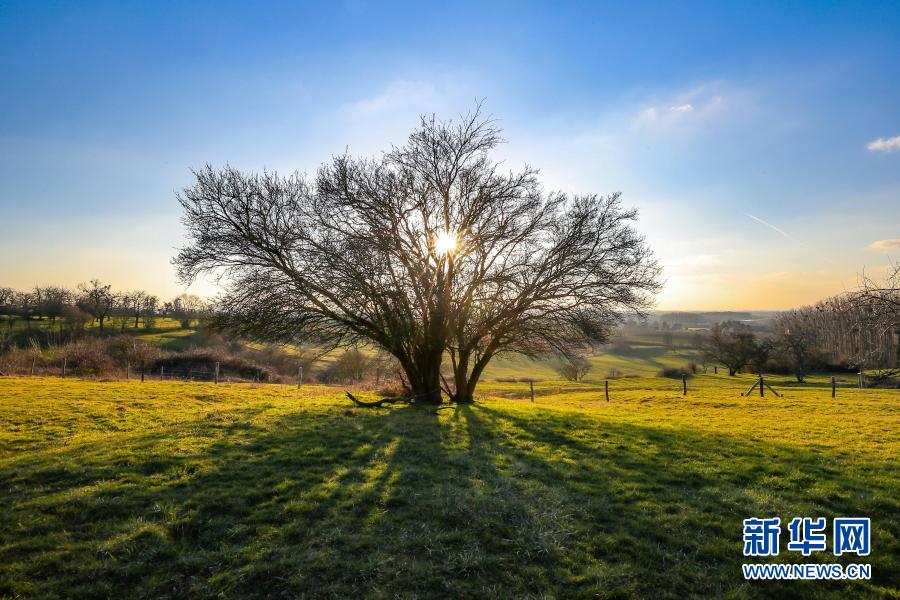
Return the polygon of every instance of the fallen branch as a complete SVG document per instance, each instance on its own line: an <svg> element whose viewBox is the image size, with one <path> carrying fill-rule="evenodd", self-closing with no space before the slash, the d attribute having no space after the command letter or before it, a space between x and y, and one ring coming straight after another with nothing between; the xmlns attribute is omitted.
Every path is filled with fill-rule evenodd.
<svg viewBox="0 0 900 600"><path fill-rule="evenodd" d="M355 404L360 407L370 408L373 407L380 407L389 404L400 402L408 403L409 399L405 397L393 397L383 398L379 400L369 402L360 400L349 392L345 392L346 396Z"/></svg>

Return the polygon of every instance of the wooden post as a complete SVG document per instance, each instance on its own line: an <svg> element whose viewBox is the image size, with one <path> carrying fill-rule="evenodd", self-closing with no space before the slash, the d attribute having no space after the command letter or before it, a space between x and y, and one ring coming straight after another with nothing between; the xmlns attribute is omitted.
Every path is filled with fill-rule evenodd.
<svg viewBox="0 0 900 600"><path fill-rule="evenodd" d="M30 374L32 377L34 374L36 359L34 356L32 359Z"/></svg>
<svg viewBox="0 0 900 600"><path fill-rule="evenodd" d="M164 380L164 366L161 366L160 369L160 376L161 380Z"/></svg>
<svg viewBox="0 0 900 600"><path fill-rule="evenodd" d="M609 381L605 379L605 398L608 403L610 401L609 394Z"/></svg>
<svg viewBox="0 0 900 600"><path fill-rule="evenodd" d="M298 367L298 381L297 388L300 389L302 384L303 374L303 369L302 365Z"/></svg>
<svg viewBox="0 0 900 600"><path fill-rule="evenodd" d="M141 382L144 382L145 378L145 367L143 363L141 366Z"/></svg>
<svg viewBox="0 0 900 600"><path fill-rule="evenodd" d="M865 385L864 372L861 367L860 370L858 374L859 384L859 389L864 389Z"/></svg>
<svg viewBox="0 0 900 600"><path fill-rule="evenodd" d="M759 379L760 397L764 397L764 388L765 386L763 378L762 374L761 376L760 374Z"/></svg>
<svg viewBox="0 0 900 600"><path fill-rule="evenodd" d="M535 400L534 389L534 384L533 380L529 380L530 388L530 394L532 404Z"/></svg>
<svg viewBox="0 0 900 600"><path fill-rule="evenodd" d="M219 380L220 363L218 361L215 364L214 384L218 384Z"/></svg>
<svg viewBox="0 0 900 600"><path fill-rule="evenodd" d="M130 363L128 362L126 362L126 380L130 380Z"/></svg>
<svg viewBox="0 0 900 600"><path fill-rule="evenodd" d="M714 374L717 374L718 372L718 367L716 366L714 366Z"/></svg>
<svg viewBox="0 0 900 600"><path fill-rule="evenodd" d="M831 378L831 397L835 399L836 393L836 385L835 378L833 375Z"/></svg>
<svg viewBox="0 0 900 600"><path fill-rule="evenodd" d="M63 356L62 373L62 377L66 377L67 357Z"/></svg>
<svg viewBox="0 0 900 600"><path fill-rule="evenodd" d="M687 376L684 372L682 375L683 389L683 395L686 396L687 394Z"/></svg>

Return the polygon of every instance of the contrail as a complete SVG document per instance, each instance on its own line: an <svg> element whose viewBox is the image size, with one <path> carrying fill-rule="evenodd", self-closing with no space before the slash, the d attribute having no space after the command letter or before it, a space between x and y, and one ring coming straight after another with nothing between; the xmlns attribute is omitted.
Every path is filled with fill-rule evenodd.
<svg viewBox="0 0 900 600"><path fill-rule="evenodd" d="M787 239L792 241L796 241L791 236L781 229L774 225L766 221L751 214L745 212L744 215L771 229L775 231Z"/></svg>

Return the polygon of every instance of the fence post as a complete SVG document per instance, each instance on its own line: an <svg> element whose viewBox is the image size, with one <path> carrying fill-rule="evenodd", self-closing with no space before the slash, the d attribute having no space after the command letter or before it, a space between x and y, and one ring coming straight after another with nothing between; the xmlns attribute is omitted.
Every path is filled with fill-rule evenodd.
<svg viewBox="0 0 900 600"><path fill-rule="evenodd" d="M30 374L32 377L34 374L36 359L34 356L32 359Z"/></svg>
<svg viewBox="0 0 900 600"><path fill-rule="evenodd" d="M686 396L687 394L687 376L684 372L682 375L683 391L683 395Z"/></svg>
<svg viewBox="0 0 900 600"><path fill-rule="evenodd" d="M303 374L303 368L301 364L299 367L298 365L298 379L297 388L300 389L302 384Z"/></svg>
<svg viewBox="0 0 900 600"><path fill-rule="evenodd" d="M833 375L831 378L831 397L835 399L836 391L836 385L835 378Z"/></svg>
<svg viewBox="0 0 900 600"><path fill-rule="evenodd" d="M859 389L864 389L865 385L865 380L864 378L865 376L863 371L861 367L860 370L858 374L859 382Z"/></svg>
<svg viewBox="0 0 900 600"><path fill-rule="evenodd" d="M144 382L145 378L145 366L142 362L141 369L141 382Z"/></svg>
<svg viewBox="0 0 900 600"><path fill-rule="evenodd" d="M764 380L762 375L759 376L760 397L764 397Z"/></svg>
<svg viewBox="0 0 900 600"><path fill-rule="evenodd" d="M529 380L530 388L530 394L532 404L535 400L534 389L534 384L533 380Z"/></svg>
<svg viewBox="0 0 900 600"><path fill-rule="evenodd" d="M160 369L160 379L163 380L164 380L164 366L161 366Z"/></svg>
<svg viewBox="0 0 900 600"><path fill-rule="evenodd" d="M218 384L219 380L219 376L220 364L218 361L215 363L215 367L214 384Z"/></svg>
<svg viewBox="0 0 900 600"><path fill-rule="evenodd" d="M130 380L130 362L126 362L126 380Z"/></svg>
<svg viewBox="0 0 900 600"><path fill-rule="evenodd" d="M608 403L610 401L609 394L609 381L605 379L605 398Z"/></svg>
<svg viewBox="0 0 900 600"><path fill-rule="evenodd" d="M66 377L67 357L63 356L62 373L62 377Z"/></svg>

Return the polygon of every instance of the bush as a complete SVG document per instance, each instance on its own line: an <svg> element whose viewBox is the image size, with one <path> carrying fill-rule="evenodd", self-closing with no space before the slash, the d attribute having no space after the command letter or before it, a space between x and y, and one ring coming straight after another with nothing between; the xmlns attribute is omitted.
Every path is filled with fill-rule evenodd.
<svg viewBox="0 0 900 600"><path fill-rule="evenodd" d="M554 370L561 376L568 381L575 382L581 381L587 373L591 370L593 366L586 358L579 356L559 356L553 366Z"/></svg>
<svg viewBox="0 0 900 600"><path fill-rule="evenodd" d="M689 363L680 367L666 367L657 372L657 377L681 378L684 375L691 376L696 373L697 368L695 363Z"/></svg>
<svg viewBox="0 0 900 600"><path fill-rule="evenodd" d="M331 364L322 375L323 380L331 382L362 381L371 371L374 365L373 359L365 354L357 348L352 348L346 351Z"/></svg>
<svg viewBox="0 0 900 600"><path fill-rule="evenodd" d="M102 338L87 337L79 340L62 348L62 355L66 361L67 368L77 375L90 375L94 376L105 375L116 370L116 362L108 351L106 344Z"/></svg>
<svg viewBox="0 0 900 600"><path fill-rule="evenodd" d="M220 364L220 374L223 378L228 377L265 382L275 381L278 377L269 369L241 357L230 356L208 350L194 350L185 352L167 355L154 361L152 365L152 371L157 372L162 369L180 377L188 376L213 379L216 362Z"/></svg>

